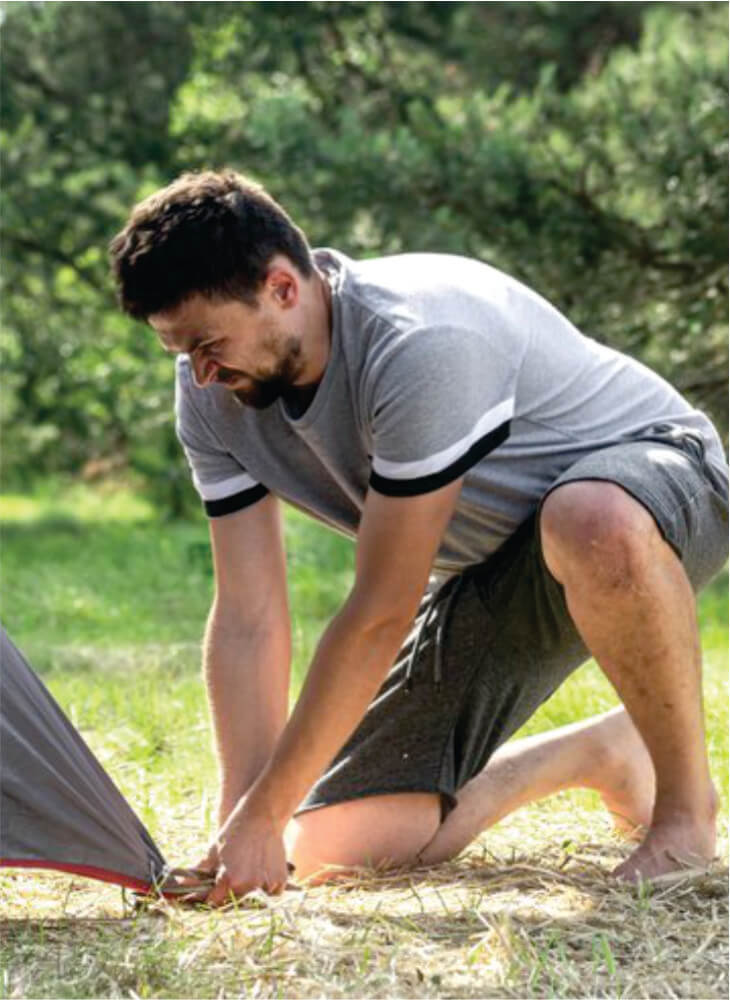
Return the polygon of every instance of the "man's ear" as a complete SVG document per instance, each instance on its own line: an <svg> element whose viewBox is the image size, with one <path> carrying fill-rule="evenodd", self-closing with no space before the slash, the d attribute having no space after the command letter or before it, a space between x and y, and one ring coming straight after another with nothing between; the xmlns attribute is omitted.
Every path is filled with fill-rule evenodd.
<svg viewBox="0 0 730 1000"><path fill-rule="evenodd" d="M275 266L269 269L266 279L266 285L276 303L283 308L290 308L298 303L299 295L299 283L296 275L292 269L284 266Z"/></svg>

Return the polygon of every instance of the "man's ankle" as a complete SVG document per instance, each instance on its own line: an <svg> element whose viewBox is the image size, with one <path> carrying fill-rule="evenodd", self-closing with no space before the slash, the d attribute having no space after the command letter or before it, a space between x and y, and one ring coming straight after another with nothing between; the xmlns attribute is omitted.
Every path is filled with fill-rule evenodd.
<svg viewBox="0 0 730 1000"><path fill-rule="evenodd" d="M652 827L661 827L665 828L674 827L715 827L719 808L719 796L713 784L709 781L707 790L690 800L683 798L679 801L658 794L652 819Z"/></svg>

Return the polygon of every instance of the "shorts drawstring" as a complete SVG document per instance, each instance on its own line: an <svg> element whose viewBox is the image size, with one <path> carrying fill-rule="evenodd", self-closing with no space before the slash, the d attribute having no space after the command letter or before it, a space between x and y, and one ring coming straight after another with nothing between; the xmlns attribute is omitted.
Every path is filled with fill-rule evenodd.
<svg viewBox="0 0 730 1000"><path fill-rule="evenodd" d="M464 579L464 575L460 574L450 578L438 591L429 602L415 636L406 667L404 683L404 690L408 692L412 690L413 682L413 671L417 657L425 646L426 630L431 623L436 623L433 664L433 682L437 689L440 687L443 675L443 647L445 634L454 601Z"/></svg>
<svg viewBox="0 0 730 1000"><path fill-rule="evenodd" d="M687 443L691 448L704 473L715 490L722 495L726 495L728 489L716 469L712 466L707 457L707 451L705 439L699 431L680 424L660 423L649 428L636 437L642 440L652 440L662 444L669 444L687 452Z"/></svg>

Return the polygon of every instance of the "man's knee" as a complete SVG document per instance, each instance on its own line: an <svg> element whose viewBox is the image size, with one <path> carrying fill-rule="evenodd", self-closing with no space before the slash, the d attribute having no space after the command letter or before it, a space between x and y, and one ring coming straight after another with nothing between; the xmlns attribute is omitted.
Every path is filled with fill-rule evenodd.
<svg viewBox="0 0 730 1000"><path fill-rule="evenodd" d="M288 854L296 869L297 877L306 878L314 875L323 878L357 868L381 868L406 866L417 862L419 853L433 837L440 824L440 804L438 795L427 793L404 793L357 799L303 813L293 819L286 832Z"/></svg>
<svg viewBox="0 0 730 1000"><path fill-rule="evenodd" d="M653 517L643 506L616 484L597 481L575 481L556 488L543 503L540 520L541 544L545 561L551 573L564 585L574 577L581 577L588 573L596 586L622 587L641 578L650 560L656 557L656 546L664 544Z"/></svg>

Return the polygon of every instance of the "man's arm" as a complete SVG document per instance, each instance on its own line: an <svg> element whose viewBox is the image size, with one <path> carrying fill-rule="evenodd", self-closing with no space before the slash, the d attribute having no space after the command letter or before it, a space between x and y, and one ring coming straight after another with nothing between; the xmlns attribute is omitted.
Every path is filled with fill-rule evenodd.
<svg viewBox="0 0 730 1000"><path fill-rule="evenodd" d="M355 584L346 602L323 635L295 709L270 760L244 800L239 803L219 835L220 861L217 884L208 899L213 904L224 902L232 892L240 895L259 887L275 892L286 883L285 858L281 839L284 828L308 790L359 723L390 668L407 633L427 583L432 563L460 490L461 479L434 492L409 498L388 497L369 491L358 536Z"/></svg>
<svg viewBox="0 0 730 1000"><path fill-rule="evenodd" d="M269 760L287 718L291 643L286 584L286 568L278 502L271 495L235 514L210 520L210 528L216 587L204 642L204 669L218 753L221 781L218 824L223 824L236 803L256 779Z"/></svg>

